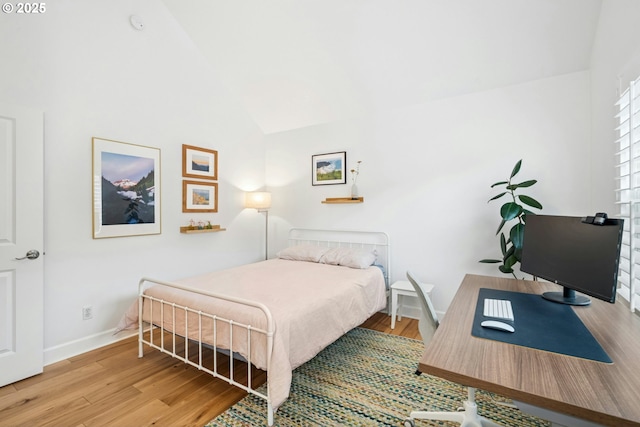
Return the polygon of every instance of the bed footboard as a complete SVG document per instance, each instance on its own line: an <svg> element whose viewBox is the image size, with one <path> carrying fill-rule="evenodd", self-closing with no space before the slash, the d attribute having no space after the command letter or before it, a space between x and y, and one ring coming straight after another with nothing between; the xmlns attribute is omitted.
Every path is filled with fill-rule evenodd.
<svg viewBox="0 0 640 427"><path fill-rule="evenodd" d="M272 427L274 420L274 412L267 386L265 394L255 390L253 361L258 347L265 350L266 354L260 353L260 364L269 368L271 361L275 327L270 311L264 304L196 289L174 283L146 278L141 278L138 289L139 357L143 357L145 344L241 389L266 400L268 409L268 425ZM223 317L215 313L209 313L145 294L145 290L152 285L161 285L255 308L263 313L264 318L263 327L254 326ZM237 353L242 356L238 362ZM246 363L246 371L242 368Z"/></svg>

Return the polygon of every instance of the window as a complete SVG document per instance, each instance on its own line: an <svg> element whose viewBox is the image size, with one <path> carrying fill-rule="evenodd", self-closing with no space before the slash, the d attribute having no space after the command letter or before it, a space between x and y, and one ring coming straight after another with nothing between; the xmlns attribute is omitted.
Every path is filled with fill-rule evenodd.
<svg viewBox="0 0 640 427"><path fill-rule="evenodd" d="M625 219L625 226L618 278L619 282L618 292L621 296L629 301L632 310L640 309L640 78L631 82L616 104L618 111L616 118L617 123L616 158L617 169L616 174L617 179L616 202L619 207L619 216Z"/></svg>

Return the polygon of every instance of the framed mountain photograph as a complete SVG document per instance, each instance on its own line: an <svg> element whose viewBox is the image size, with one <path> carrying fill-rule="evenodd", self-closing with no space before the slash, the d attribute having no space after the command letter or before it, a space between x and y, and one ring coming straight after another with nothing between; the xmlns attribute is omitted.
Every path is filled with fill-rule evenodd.
<svg viewBox="0 0 640 427"><path fill-rule="evenodd" d="M92 169L93 191L93 239L115 237L161 234L160 201L160 149L93 137L92 141L93 161Z"/></svg>

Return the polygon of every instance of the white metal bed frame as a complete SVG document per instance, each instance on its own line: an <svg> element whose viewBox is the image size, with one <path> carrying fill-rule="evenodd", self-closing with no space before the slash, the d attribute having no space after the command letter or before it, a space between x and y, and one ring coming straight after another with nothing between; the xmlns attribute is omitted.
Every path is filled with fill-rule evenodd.
<svg viewBox="0 0 640 427"><path fill-rule="evenodd" d="M268 425L272 426L274 422L274 411L267 387L265 394L253 388L252 367L250 345L255 334L265 340L267 352L266 357L266 367L270 366L275 328L272 316L268 308L262 303L196 289L170 282L146 278L141 278L138 286L139 358L144 356L144 344L231 384L266 401ZM377 251L377 264L382 267L386 285L388 290L390 274L390 247L388 235L383 232L324 230L294 228L289 231L288 245L309 244L321 246L358 248ZM264 314L266 329L258 328L218 316L214 313L207 313L147 295L143 292L152 285L162 285L257 308ZM228 349L209 345L202 342L202 319L212 320L214 333L214 343L218 342L216 338L218 322L227 323L229 348L233 348L233 330L239 328L245 330L248 345L247 358L237 356L241 360L246 361L247 367L246 383L236 381L234 374L234 361L236 356L229 357L229 375L221 374L218 358L218 352L229 354ZM189 313L196 315L198 320L198 347L197 362L190 359L188 342L184 337L188 336L189 323L188 318ZM143 318L143 307L145 300L150 302L152 324L145 332ZM176 310L184 311L185 321L184 335L175 330ZM204 367L203 348L213 349L213 368ZM170 331L164 328L165 309L171 311L172 327ZM157 324L153 312L153 301L160 304L160 317ZM183 353L177 352L177 340L185 340ZM167 333L170 337L169 349L165 342ZM153 339L159 334L159 344ZM148 339L144 338L147 332Z"/></svg>

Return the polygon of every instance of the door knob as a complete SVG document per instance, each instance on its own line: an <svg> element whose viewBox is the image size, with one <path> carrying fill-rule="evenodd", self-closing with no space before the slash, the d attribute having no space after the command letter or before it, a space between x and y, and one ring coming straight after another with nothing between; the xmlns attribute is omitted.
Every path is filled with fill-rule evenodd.
<svg viewBox="0 0 640 427"><path fill-rule="evenodd" d="M24 257L16 258L14 259L17 260L29 259L31 260L36 259L38 258L40 254L39 251L35 250L29 250Z"/></svg>

